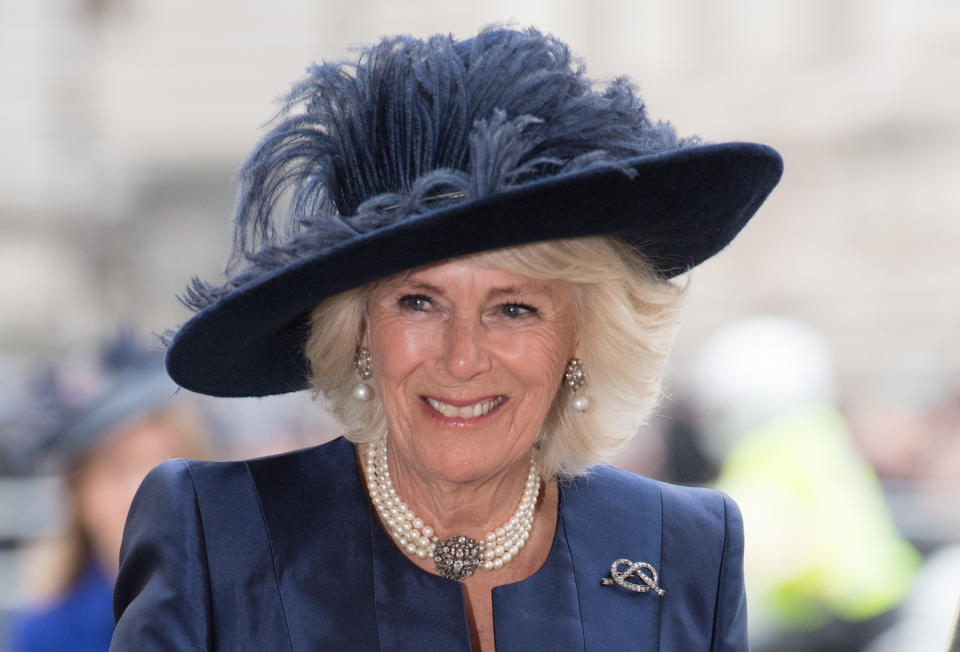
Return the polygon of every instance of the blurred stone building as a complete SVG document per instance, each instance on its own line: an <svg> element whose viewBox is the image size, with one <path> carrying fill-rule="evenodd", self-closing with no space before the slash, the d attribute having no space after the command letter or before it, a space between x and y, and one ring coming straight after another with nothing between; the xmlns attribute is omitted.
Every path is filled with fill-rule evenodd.
<svg viewBox="0 0 960 652"><path fill-rule="evenodd" d="M638 83L654 117L670 119L682 135L699 134L706 140L749 139L775 145L787 160L784 181L755 221L729 251L698 271L676 353L678 369L703 334L737 315L773 311L808 319L823 330L836 351L843 379L854 383L874 375L897 351L926 351L955 378L960 374L960 348L953 343L960 324L960 119L960 5L944 1L793 0L773 3L757 0L642 2L597 1L449 3L442 8L424 1L359 0L349 3L296 0L274 3L119 0L1 0L0 23L0 354L50 357L86 345L121 322L151 332L183 322L187 313L173 298L191 273L214 279L228 247L228 218L235 190L233 175L290 82L313 60L342 58L349 47L391 32L470 34L484 24L505 20L538 26L567 40L600 79L627 72Z"/></svg>

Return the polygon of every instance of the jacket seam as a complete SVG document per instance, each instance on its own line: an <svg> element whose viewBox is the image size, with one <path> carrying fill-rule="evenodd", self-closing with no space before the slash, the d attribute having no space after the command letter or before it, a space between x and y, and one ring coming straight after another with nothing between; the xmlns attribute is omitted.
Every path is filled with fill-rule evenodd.
<svg viewBox="0 0 960 652"><path fill-rule="evenodd" d="M728 525L727 510L727 499L720 493L722 512L722 540L720 561L718 570L717 589L714 606L714 624L711 643L711 650L717 650L718 640L722 639L720 631L722 625L721 610L723 605L720 600L724 583L724 570L727 552Z"/></svg>
<svg viewBox="0 0 960 652"><path fill-rule="evenodd" d="M660 537L659 554L657 566L660 570L661 575L666 570L663 566L664 534L664 513L665 509L663 499L663 493L661 485L657 485L657 490L660 507ZM663 619L662 615L663 611L663 601L658 599L656 612L657 624L656 631L657 637L655 649L660 650L661 648Z"/></svg>
<svg viewBox="0 0 960 652"><path fill-rule="evenodd" d="M377 583L375 577L375 570L377 566L374 550L374 543L376 534L373 528L380 527L375 514L369 503L365 502L368 525L370 560L370 570L369 577L373 602L375 620L376 624L377 644L378 649L383 650L380 632L380 621L378 603Z"/></svg>
<svg viewBox="0 0 960 652"><path fill-rule="evenodd" d="M216 629L214 625L215 620L213 604L213 586L210 573L210 563L202 511L200 504L196 479L190 464L185 459L178 459L178 461L187 472L193 491L193 498L200 536L200 546L203 556L203 564L207 589L207 609L210 614L208 632L208 644L210 649L216 649Z"/></svg>
<svg viewBox="0 0 960 652"><path fill-rule="evenodd" d="M565 524L564 515L562 491L558 488L558 497L561 502L557 517L559 522L558 525L563 528L566 553L569 559L573 573L575 590L576 590L578 606L578 614L580 621L581 641L584 651L586 652L586 642L587 630L583 618L583 601L580 586L580 582L576 580L579 577L576 570L576 563L570 547L569 541Z"/></svg>
<svg viewBox="0 0 960 652"><path fill-rule="evenodd" d="M279 570L271 536L260 494L256 487L256 481L247 461L242 461L244 468L253 487L265 533L271 561L274 572L274 577L280 609L284 619L285 629L287 630L287 634L289 649L293 651L292 635L290 630L289 621L284 603L279 580Z"/></svg>

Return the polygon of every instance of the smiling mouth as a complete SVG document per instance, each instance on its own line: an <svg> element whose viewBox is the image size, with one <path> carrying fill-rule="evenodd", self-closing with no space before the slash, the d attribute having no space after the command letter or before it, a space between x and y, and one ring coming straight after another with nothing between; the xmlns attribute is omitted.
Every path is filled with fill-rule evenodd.
<svg viewBox="0 0 960 652"><path fill-rule="evenodd" d="M496 408L504 402L505 396L498 396L494 398L482 400L470 405L460 407L447 404L429 397L424 397L425 402L442 415L449 418L457 418L464 419L480 417L487 414Z"/></svg>

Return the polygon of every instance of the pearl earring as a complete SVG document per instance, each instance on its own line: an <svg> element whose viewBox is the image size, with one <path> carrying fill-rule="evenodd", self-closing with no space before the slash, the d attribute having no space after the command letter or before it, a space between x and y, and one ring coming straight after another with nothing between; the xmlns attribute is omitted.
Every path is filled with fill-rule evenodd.
<svg viewBox="0 0 960 652"><path fill-rule="evenodd" d="M579 412L584 412L588 409L589 401L587 397L583 396L576 396L576 392L585 384L586 380L583 362L579 359L573 358L567 364L564 373L563 380L563 384L571 389L574 395L571 405L573 409Z"/></svg>
<svg viewBox="0 0 960 652"><path fill-rule="evenodd" d="M360 382L354 386L352 394L354 399L363 402L368 401L372 396L372 389L366 382L372 377L372 360L370 350L363 346L356 351L353 362Z"/></svg>

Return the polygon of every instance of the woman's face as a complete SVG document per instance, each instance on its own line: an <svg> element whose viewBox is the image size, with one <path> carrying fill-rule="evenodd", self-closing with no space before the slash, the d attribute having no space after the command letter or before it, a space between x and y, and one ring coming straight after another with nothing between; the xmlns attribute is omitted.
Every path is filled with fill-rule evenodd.
<svg viewBox="0 0 960 652"><path fill-rule="evenodd" d="M137 489L148 472L162 461L189 453L180 434L162 419L149 415L124 424L92 450L79 473L74 491L74 504L80 525L90 538L104 569L115 573L126 516Z"/></svg>
<svg viewBox="0 0 960 652"><path fill-rule="evenodd" d="M529 460L530 450L561 383L564 366L576 352L573 286L566 281L542 281L472 261L455 260L414 271L401 282L377 285L368 298L368 325L363 343L371 349L374 387L385 408L394 453L422 477L455 482L483 481Z"/></svg>

